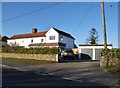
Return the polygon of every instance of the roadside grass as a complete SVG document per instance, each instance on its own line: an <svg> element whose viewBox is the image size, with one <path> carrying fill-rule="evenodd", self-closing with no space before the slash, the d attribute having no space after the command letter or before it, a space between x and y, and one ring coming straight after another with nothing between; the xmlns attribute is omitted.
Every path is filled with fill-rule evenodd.
<svg viewBox="0 0 120 88"><path fill-rule="evenodd" d="M102 68L109 73L115 75L116 76L120 75L120 66L110 66Z"/></svg>
<svg viewBox="0 0 120 88"><path fill-rule="evenodd" d="M25 59L11 58L2 58L2 64L12 66L25 66L34 65L47 64L57 63L58 62L52 61L38 60L29 59Z"/></svg>

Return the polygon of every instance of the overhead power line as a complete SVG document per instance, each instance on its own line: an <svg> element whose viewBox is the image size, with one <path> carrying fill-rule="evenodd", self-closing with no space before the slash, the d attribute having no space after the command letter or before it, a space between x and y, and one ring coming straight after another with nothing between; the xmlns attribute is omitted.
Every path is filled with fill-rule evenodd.
<svg viewBox="0 0 120 88"><path fill-rule="evenodd" d="M33 14L37 12L42 11L55 6L63 2L57 2L55 3L50 5L39 9L37 9L33 11L28 12L17 16L12 17L7 19L3 19L3 22L9 21L23 17L28 15Z"/></svg>
<svg viewBox="0 0 120 88"><path fill-rule="evenodd" d="M93 6L93 2L88 8L80 21L80 22L76 27L73 32L74 34L76 32L84 20L88 14L90 10Z"/></svg>

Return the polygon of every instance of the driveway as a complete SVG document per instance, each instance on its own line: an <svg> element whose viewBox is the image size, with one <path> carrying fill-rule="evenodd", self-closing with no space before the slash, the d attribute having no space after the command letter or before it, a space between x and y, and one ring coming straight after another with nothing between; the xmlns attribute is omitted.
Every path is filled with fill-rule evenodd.
<svg viewBox="0 0 120 88"><path fill-rule="evenodd" d="M88 61L90 62L74 62L62 63L46 64L34 66L20 67L15 67L3 66L3 86L38 86L92 86L90 87L94 86L96 87L101 86L105 88L118 88L118 78L113 77L112 75L105 72L99 67L99 62L94 62Z"/></svg>

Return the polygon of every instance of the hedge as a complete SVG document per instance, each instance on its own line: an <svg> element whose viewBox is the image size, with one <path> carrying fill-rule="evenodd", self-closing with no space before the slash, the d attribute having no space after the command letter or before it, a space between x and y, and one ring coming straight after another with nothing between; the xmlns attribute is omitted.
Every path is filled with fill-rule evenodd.
<svg viewBox="0 0 120 88"><path fill-rule="evenodd" d="M57 47L53 47L49 48L51 47L45 47L35 48L31 48L17 47L10 47L6 46L8 47L4 46L2 48L2 52L7 53L14 53L27 54L56 54L60 51L59 50Z"/></svg>
<svg viewBox="0 0 120 88"><path fill-rule="evenodd" d="M102 56L106 56L106 53L108 57L113 58L119 58L120 60L120 48L114 48L112 49L102 49Z"/></svg>

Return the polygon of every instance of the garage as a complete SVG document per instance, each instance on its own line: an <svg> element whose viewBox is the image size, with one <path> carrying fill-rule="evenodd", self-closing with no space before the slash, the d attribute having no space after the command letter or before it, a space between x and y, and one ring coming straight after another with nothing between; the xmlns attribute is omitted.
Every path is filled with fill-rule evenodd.
<svg viewBox="0 0 120 88"><path fill-rule="evenodd" d="M79 59L87 59L96 60L100 60L101 56L101 49L105 48L104 47L104 44L80 44L78 47L78 54L79 52L78 56L79 54ZM110 49L112 48L112 44L107 44L107 48Z"/></svg>

